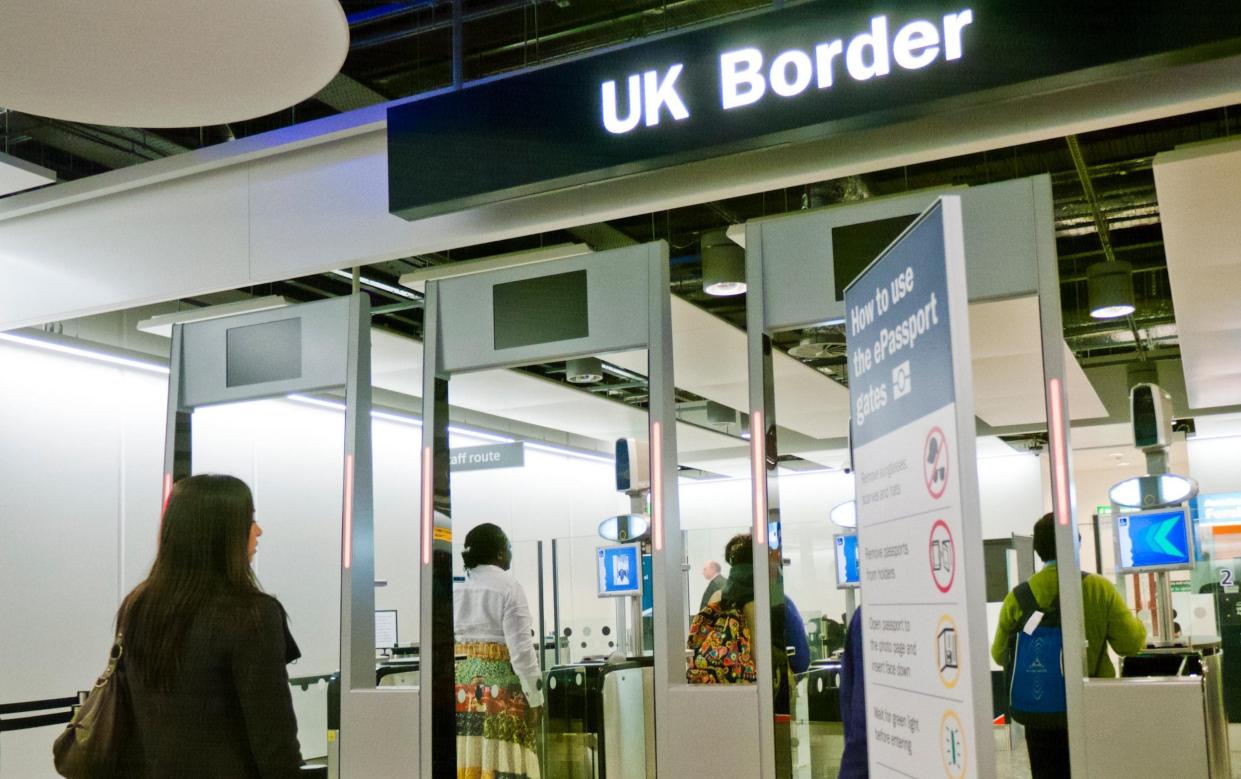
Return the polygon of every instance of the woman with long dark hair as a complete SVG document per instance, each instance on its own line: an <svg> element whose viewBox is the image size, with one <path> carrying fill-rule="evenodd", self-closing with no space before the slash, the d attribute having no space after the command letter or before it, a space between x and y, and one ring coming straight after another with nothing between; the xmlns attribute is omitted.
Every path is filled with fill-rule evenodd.
<svg viewBox="0 0 1241 779"><path fill-rule="evenodd" d="M508 570L512 559L512 548L502 529L488 522L472 529L465 537L463 558L467 574L466 582L454 590L456 654L466 656L456 664L457 776L461 779L496 776L508 779L537 779L540 775L535 738L543 701L529 606L523 589Z"/></svg>
<svg viewBox="0 0 1241 779"><path fill-rule="evenodd" d="M116 619L123 638L123 659L134 717L135 742L126 758L126 777L292 777L299 776L301 761L286 665L301 654L288 632L283 606L261 590L250 566L262 531L255 519L251 491L240 479L222 475L198 475L176 483L164 512L156 558L148 577L124 599Z"/></svg>

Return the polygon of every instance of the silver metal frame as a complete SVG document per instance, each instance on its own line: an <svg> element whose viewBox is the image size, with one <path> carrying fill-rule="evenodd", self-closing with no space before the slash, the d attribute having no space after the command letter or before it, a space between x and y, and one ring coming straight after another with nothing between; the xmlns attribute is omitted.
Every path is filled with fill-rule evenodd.
<svg viewBox="0 0 1241 779"><path fill-rule="evenodd" d="M356 293L348 298L337 298L280 309L173 326L166 427L163 498L166 503L175 478L190 475L189 460L178 461L176 453L188 451L188 418L196 406L282 396L292 392L343 387L345 395L345 431L343 445L343 471L340 633L342 739L335 744L344 774L371 775L373 744L389 740L412 741L402 735L417 729L418 723L395 708L372 705L377 701L390 702L396 699L375 689L373 486L371 434L370 312L369 298ZM229 388L223 380L225 360L223 335L231 328L302 317L303 366L310 366L302 378ZM328 348L343 347L344 354L325 353L321 336L327 334ZM406 750L395 757L396 761L409 758ZM380 770L382 775L399 775Z"/></svg>
<svg viewBox="0 0 1241 779"><path fill-rule="evenodd" d="M815 219L830 228L919 211L947 191L930 192L749 222L746 229L751 420L756 421L752 442L756 534L761 520L779 521L775 474L776 442L769 334L792 327L812 325L841 317L842 304L827 299L820 313L785 298L801 296L784 289L768 288L769 263L792 259L805 269L784 268L784 277L806 277L815 289L823 288L822 252L812 251L799 259L788 256ZM965 240L980 240L1002 250L998 253L985 252L968 257L967 275L975 281L969 287L968 300L983 300L1039 294L1045 377L1058 379L1058 413L1068 420L1050 180L1041 175L1028 180L957 191L963 212L974 216L964 227ZM1062 605L1062 619L1069 623L1064 629L1065 653L1084 655L1079 569L1075 555L1059 555L1072 563L1061 567L1060 578L1067 605ZM774 775L770 693L760 689L764 779ZM1071 732L1075 749L1084 742L1080 677L1074 677L1069 686ZM1032 207L1032 247L1011 241L1008 215ZM958 409L973 396L968 362L964 374L957 373ZM976 471L973 441L959 451L964 477ZM951 342L959 354L969 354L969 332L954 326ZM987 669L986 642L976 642L982 648L970 650L972 666ZM1064 483L1067 495L1072 495L1071 463L1060 480L1053 474L1053 484ZM970 592L983 592L983 573L980 566L969 583ZM760 635L770 635L770 620L758 615ZM981 673L975 681L989 695L989 674ZM962 429L972 429L973 417L958 419ZM1012 201L995 200L982 190L1001 193ZM981 547L981 528L967 529ZM1075 756L1074 769L1084 775L1084 758L1080 766ZM1052 419L1052 401L1048 395L1048 420ZM1067 448L1067 429L1058 442ZM756 601L758 594L760 576L756 570ZM965 299L966 284L957 284ZM985 627L985 618L970 619Z"/></svg>
<svg viewBox="0 0 1241 779"><path fill-rule="evenodd" d="M457 373L645 347L649 358L649 439L652 486L652 568L655 597L655 717L665 723L659 730L656 758L661 773L673 777L677 771L663 768L672 750L692 747L694 722L680 721L669 712L669 686L684 685L685 618L679 606L684 601L678 500L668 247L663 241L580 257L427 282L424 327L422 486L420 567L422 584L420 705L422 718L431 725L421 732L420 776L455 776L455 717L452 710L451 496L449 491L447 434L449 379ZM445 331L445 326L487 332L490 321L490 301L479 301L479 292L497 283L587 269L592 324L599 314L618 325L591 329L595 336L499 351L479 344L476 335L468 349L452 351L458 334ZM618 310L639 311L643 316L616 316Z"/></svg>

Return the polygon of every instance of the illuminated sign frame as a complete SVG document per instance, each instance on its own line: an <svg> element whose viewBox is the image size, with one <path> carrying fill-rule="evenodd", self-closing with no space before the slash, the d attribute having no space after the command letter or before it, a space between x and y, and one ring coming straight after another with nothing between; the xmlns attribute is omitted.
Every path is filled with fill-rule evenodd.
<svg viewBox="0 0 1241 779"><path fill-rule="evenodd" d="M886 12L863 0L834 0L754 13L674 35L656 36L573 60L475 82L463 89L414 98L388 109L389 207L392 213L411 219L731 153L820 138L831 133L890 124L964 106L995 104L1017 95L1041 94L1159 67L1226 56L1241 51L1241 5L1188 14L1185 2L1154 0L1139 7L1116 0L1044 0L1038 4L991 0L892 3Z"/></svg>

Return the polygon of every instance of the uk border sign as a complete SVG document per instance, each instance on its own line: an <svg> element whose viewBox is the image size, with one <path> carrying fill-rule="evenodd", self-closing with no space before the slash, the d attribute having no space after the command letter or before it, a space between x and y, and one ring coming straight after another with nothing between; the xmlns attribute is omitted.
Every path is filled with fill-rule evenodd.
<svg viewBox="0 0 1241 779"><path fill-rule="evenodd" d="M870 771L872 776L975 778L994 774L987 627L976 466L963 229L959 198L943 197L924 213L845 290L845 301L863 609L864 660Z"/></svg>

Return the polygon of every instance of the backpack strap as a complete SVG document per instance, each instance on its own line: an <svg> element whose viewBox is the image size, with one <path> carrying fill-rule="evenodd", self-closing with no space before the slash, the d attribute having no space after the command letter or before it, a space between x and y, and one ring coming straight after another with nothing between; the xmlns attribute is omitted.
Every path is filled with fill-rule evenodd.
<svg viewBox="0 0 1241 779"><path fill-rule="evenodd" d="M1024 626L1028 620L1035 612L1041 610L1033 593L1028 581L1020 583L1014 590L1013 593L1021 612L1020 626Z"/></svg>
<svg viewBox="0 0 1241 779"><path fill-rule="evenodd" d="M1014 596L1021 611L1021 618L1019 624L1022 628L1036 611L1042 611L1046 616L1058 617L1060 604L1058 591L1052 602L1045 607L1039 606L1028 581L1019 584L1013 591ZM1089 572L1081 572L1081 578L1084 583L1089 575Z"/></svg>

